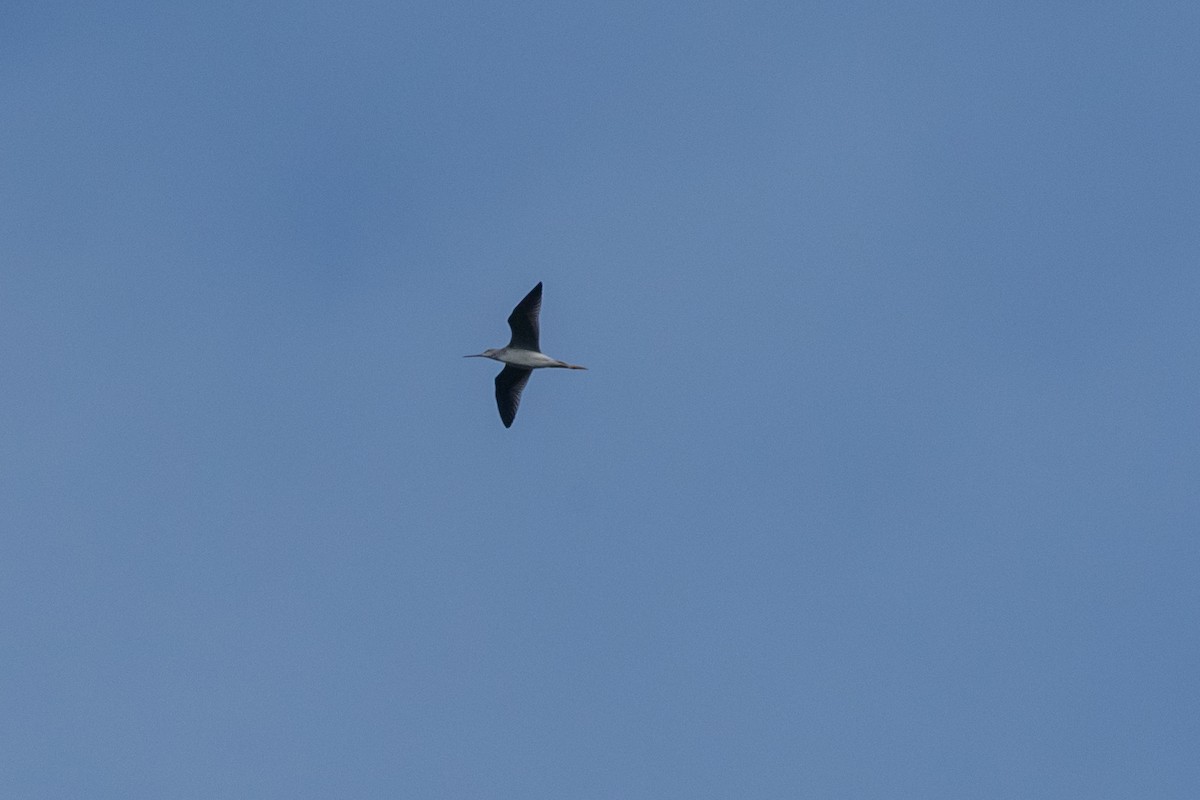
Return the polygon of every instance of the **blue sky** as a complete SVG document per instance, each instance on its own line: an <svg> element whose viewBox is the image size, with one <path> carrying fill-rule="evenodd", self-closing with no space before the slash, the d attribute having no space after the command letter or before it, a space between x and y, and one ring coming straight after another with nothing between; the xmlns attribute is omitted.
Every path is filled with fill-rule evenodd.
<svg viewBox="0 0 1200 800"><path fill-rule="evenodd" d="M1194 4L402 3L16 3L0 29L0 733L0 794L6 797L987 798L1195 798L1200 791L1200 491L1200 104L1200 13ZM542 346L590 371L535 374L511 431L501 426L491 393L497 365L459 357L507 342L507 313L537 281L545 281Z"/></svg>

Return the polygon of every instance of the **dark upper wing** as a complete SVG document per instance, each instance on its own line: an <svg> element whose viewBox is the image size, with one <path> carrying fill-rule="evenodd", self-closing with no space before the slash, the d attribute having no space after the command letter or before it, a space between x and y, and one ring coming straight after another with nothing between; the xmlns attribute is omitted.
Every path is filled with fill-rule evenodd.
<svg viewBox="0 0 1200 800"><path fill-rule="evenodd" d="M539 339L539 315L542 296L542 284L540 281L514 309L507 321L513 334L508 347L531 350L540 352Z"/></svg>
<svg viewBox="0 0 1200 800"><path fill-rule="evenodd" d="M506 428L511 427L515 418L520 403L521 395L533 370L508 365L496 376L495 383L496 397L499 413Z"/></svg>

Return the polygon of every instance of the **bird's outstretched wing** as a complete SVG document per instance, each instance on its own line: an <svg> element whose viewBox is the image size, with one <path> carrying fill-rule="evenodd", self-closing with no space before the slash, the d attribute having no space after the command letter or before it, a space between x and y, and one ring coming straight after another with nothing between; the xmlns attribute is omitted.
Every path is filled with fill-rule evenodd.
<svg viewBox="0 0 1200 800"><path fill-rule="evenodd" d="M507 320L512 332L512 336L509 347L540 352L539 339L539 315L542 296L542 284L540 281L514 309Z"/></svg>
<svg viewBox="0 0 1200 800"><path fill-rule="evenodd" d="M502 371L495 377L495 389L497 405L502 421L506 428L511 427L515 418L520 403L521 395L530 377L532 370L507 364Z"/></svg>

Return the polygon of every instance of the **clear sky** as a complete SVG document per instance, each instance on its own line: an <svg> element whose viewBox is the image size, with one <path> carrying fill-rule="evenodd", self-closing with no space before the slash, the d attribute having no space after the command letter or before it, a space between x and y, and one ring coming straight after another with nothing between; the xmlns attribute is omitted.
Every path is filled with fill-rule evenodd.
<svg viewBox="0 0 1200 800"><path fill-rule="evenodd" d="M222 2L7 3L0 28L0 796L7 798L1181 798L1200 797L1200 14L1196 3ZM542 344L549 354L591 369L535 373L513 429L503 428L493 401L494 363L460 357L508 342L507 313L543 280Z"/></svg>

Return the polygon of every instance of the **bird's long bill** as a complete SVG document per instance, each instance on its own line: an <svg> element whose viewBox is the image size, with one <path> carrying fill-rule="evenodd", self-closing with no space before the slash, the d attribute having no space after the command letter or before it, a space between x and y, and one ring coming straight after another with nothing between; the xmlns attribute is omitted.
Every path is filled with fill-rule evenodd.
<svg viewBox="0 0 1200 800"><path fill-rule="evenodd" d="M467 355L463 356L464 358L469 357L486 357L482 354L469 354L471 355Z"/></svg>

